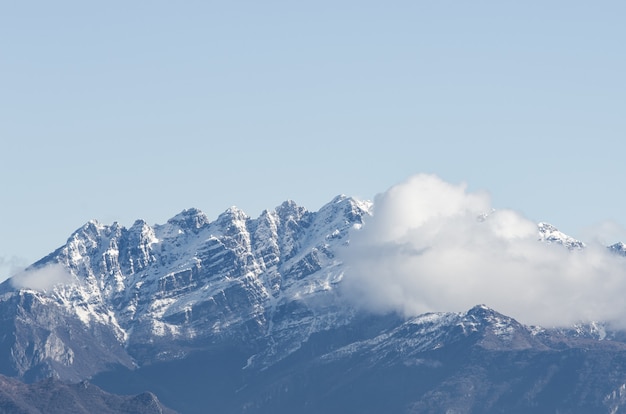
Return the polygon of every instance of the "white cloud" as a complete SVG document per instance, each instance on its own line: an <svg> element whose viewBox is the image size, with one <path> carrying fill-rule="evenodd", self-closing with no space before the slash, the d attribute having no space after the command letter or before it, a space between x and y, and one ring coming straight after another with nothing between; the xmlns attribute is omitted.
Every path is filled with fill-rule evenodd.
<svg viewBox="0 0 626 414"><path fill-rule="evenodd" d="M43 291L48 290L58 284L67 284L72 283L73 277L66 268L59 264L51 264L40 268L32 269L28 269L14 276L10 279L12 284L15 288L21 289L23 288Z"/></svg>
<svg viewBox="0 0 626 414"><path fill-rule="evenodd" d="M27 259L14 256L0 256L0 283L12 275L17 273L21 271L26 267L28 263Z"/></svg>
<svg viewBox="0 0 626 414"><path fill-rule="evenodd" d="M417 175L376 197L373 215L360 230L352 235L351 247L343 253L347 267L344 286L349 297L364 307L380 312L395 311L410 316L432 311L462 311L482 302L525 323L552 326L567 325L578 321L601 320L619 323L626 315L626 301L622 300L626 289L626 259L610 253L604 246L593 244L582 250L570 251L560 245L539 243L537 225L513 210L492 210L489 194L482 192L469 193L464 185L451 184L431 175ZM477 219L481 214L490 213L484 220Z"/></svg>

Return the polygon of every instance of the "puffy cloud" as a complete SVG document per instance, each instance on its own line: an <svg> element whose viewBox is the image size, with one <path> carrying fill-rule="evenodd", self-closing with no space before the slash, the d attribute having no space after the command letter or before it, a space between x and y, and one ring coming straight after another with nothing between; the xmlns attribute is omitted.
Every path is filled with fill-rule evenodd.
<svg viewBox="0 0 626 414"><path fill-rule="evenodd" d="M51 264L43 267L28 269L14 276L10 279L12 284L15 288L21 288L32 289L41 291L48 290L58 284L68 284L73 282L74 278L68 271L66 268L59 264Z"/></svg>
<svg viewBox="0 0 626 414"><path fill-rule="evenodd" d="M626 302L622 299L626 288L626 258L610 253L604 246L593 244L582 250L569 250L560 245L539 242L537 225L513 210L493 210L489 194L482 192L468 192L465 185L450 184L433 175L417 175L375 197L373 214L359 232L353 233L350 248L345 250L343 259L347 266L344 286L347 295L359 305L380 312L395 311L410 316L432 311L461 311L482 303L518 319L523 323L550 326L568 325L575 322L597 320L619 323L626 315Z"/></svg>

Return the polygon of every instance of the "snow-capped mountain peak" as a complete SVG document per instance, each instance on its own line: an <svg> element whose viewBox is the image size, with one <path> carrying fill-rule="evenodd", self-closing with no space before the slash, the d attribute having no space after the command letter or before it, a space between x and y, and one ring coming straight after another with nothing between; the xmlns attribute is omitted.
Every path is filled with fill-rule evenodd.
<svg viewBox="0 0 626 414"><path fill-rule="evenodd" d="M586 246L584 243L571 237L560 231L554 226L550 224L543 222L538 223L539 236L539 240L548 243L553 243L562 245L566 247L570 250L578 249L582 249Z"/></svg>
<svg viewBox="0 0 626 414"><path fill-rule="evenodd" d="M197 230L209 224L209 219L201 210L194 208L184 210L167 221L168 224L177 226L184 230L198 231Z"/></svg>

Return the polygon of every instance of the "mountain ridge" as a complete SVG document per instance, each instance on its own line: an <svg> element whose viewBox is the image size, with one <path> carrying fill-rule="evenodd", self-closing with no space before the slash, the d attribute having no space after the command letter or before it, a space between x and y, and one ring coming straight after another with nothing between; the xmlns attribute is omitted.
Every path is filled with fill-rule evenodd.
<svg viewBox="0 0 626 414"><path fill-rule="evenodd" d="M253 219L233 206L212 221L198 208L185 209L162 224L150 225L139 218L128 228L116 223L106 225L92 219L71 234L66 244L31 266L25 274L0 284L0 330L13 333L0 338L0 373L31 382L50 377L75 382L94 377L106 390L132 394L155 389L166 405L185 412L204 412L198 407L209 405L222 412L262 412L299 409L293 396L308 397L313 407L330 409L297 385L293 394L281 390L281 384L291 388L300 376L332 374L337 387L371 387L379 369L383 377L399 370L410 375L442 369L440 380L466 383L465 363L453 355L464 355L482 373L479 365L499 354L548 376L539 360L546 359L560 368L559 353L567 353L577 364L586 359L577 352L583 349L595 350L588 362L618 358L626 351L626 335L598 322L559 329L527 326L480 304L464 312L432 313L406 319L394 314L372 315L351 303L341 288L345 270L340 254L350 246L350 234L360 229L372 213L372 205L341 194L313 213L289 200ZM537 224L537 241L576 251L587 247L547 223ZM190 373L220 390L220 394L208 393L216 402L206 401L204 395L191 394L170 381L187 382ZM443 383L420 383L419 393L402 395L406 407L430 407L432 402L415 397L446 389ZM604 392L617 408L624 406L618 396L621 372L618 368L615 378L594 392ZM494 381L499 373L487 367L486 376L471 380L484 381L486 395L499 399ZM352 362L368 381L337 375ZM506 368L510 390L531 392L515 381L515 367ZM433 412L449 406L466 413L453 398L448 396ZM201 367L207 366L228 381L218 384ZM133 383L143 384L140 390L116 386ZM247 402L235 406L228 398ZM320 392L334 393L320 384ZM588 404L605 404L594 398ZM523 399L514 403L527 408ZM339 407L343 397L335 395ZM182 396L191 400L189 407Z"/></svg>
<svg viewBox="0 0 626 414"><path fill-rule="evenodd" d="M76 324L82 323L89 329L103 329L118 340L115 362L131 366L123 355L127 350L136 351L132 359L142 359L144 344L150 344L151 351L158 360L197 347L199 342L218 342L234 335L229 327L239 325L240 345L247 346L249 341L265 341L267 336L280 337L282 344L295 349L309 335L304 329L294 335L288 321L274 312L288 305L310 316L302 322L314 330L339 315L336 301L315 298L315 308L305 302L317 292L333 294L331 285L340 281L341 272L332 270L336 266L333 249L345 243L350 227L362 225L362 216L368 213L368 204L345 196L338 196L314 214L288 200L272 211L265 211L255 220L236 208L229 208L212 223L199 209L185 209L162 225L151 226L139 219L128 229L116 223L104 225L95 220L90 221L71 234L66 245L34 264L27 272L58 264L68 270L73 283L56 285L42 291L26 287L25 292L38 300L52 302L66 313L71 313ZM327 306L322 317L311 318L318 305ZM92 374L81 371L71 378L77 380ZM48 352L53 361L61 357ZM322 267L332 269L320 275ZM5 282L5 295L11 291ZM56 325L48 320L39 324ZM319 276L314 278L307 277L315 273Z"/></svg>

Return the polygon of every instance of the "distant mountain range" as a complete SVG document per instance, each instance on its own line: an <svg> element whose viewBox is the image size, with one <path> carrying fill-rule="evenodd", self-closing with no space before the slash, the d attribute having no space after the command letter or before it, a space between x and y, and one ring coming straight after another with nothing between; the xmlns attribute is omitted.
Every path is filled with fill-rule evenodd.
<svg viewBox="0 0 626 414"><path fill-rule="evenodd" d="M164 404L181 413L382 412L432 413L599 412L614 413L626 411L626 332L612 331L600 322L563 329L529 327L480 304L466 312L428 314L407 320L395 314L377 315L355 308L341 293L344 266L340 258L341 249L349 249L350 234L359 230L371 212L371 204L341 195L313 213L289 201L253 219L233 206L212 222L198 209L185 210L162 225L151 226L139 219L130 228L91 221L72 234L64 246L0 285L0 373L32 385L12 385L14 401L24 401L36 387L61 387L74 395L81 386L127 395L136 394L107 405L93 405L92 412L147 412L151 411L122 411L130 404L151 403L154 392ZM585 245L545 223L538 224L538 242L562 244L567 249L585 249ZM611 251L626 256L626 246L620 243L610 246ZM85 404L102 404L104 397L90 398Z"/></svg>

